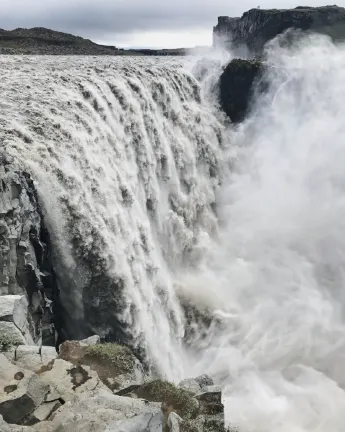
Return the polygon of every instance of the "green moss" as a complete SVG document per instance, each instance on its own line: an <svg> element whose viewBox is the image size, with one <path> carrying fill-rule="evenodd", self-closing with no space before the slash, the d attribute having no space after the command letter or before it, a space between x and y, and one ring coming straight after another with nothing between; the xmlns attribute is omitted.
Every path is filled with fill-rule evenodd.
<svg viewBox="0 0 345 432"><path fill-rule="evenodd" d="M5 334L0 334L0 351L7 351L11 346L16 345L16 341L14 341L9 337Z"/></svg>
<svg viewBox="0 0 345 432"><path fill-rule="evenodd" d="M169 382L158 380L153 381L142 386L136 393L138 397L154 402L161 402L165 405L166 409L172 408L180 416L185 419L195 418L198 411L198 402L193 397L191 393L183 389L178 388L173 384Z"/></svg>
<svg viewBox="0 0 345 432"><path fill-rule="evenodd" d="M117 344L111 343L105 343L87 347L85 354L89 357L93 358L97 358L103 360L108 363L110 362L114 367L119 370L119 373L132 372L134 365L134 358L129 348L125 346Z"/></svg>

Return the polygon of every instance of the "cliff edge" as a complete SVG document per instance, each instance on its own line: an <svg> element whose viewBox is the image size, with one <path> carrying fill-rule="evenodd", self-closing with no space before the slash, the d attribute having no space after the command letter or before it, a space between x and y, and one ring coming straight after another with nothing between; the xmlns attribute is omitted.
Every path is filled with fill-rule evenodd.
<svg viewBox="0 0 345 432"><path fill-rule="evenodd" d="M279 10L279 9L262 10L258 8L245 12L241 18L233 18L225 16L218 17L218 23L213 30L213 43L215 47L224 46L228 49L246 46L252 53L256 55L261 53L265 43L287 30L291 28L316 32L329 35L335 40L341 40L345 39L345 8L335 6L313 7L300 6L294 9Z"/></svg>

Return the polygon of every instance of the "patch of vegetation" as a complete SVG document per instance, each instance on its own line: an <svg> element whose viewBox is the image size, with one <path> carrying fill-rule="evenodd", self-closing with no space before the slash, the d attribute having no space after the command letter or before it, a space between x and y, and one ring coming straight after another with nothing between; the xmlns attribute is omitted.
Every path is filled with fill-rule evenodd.
<svg viewBox="0 0 345 432"><path fill-rule="evenodd" d="M166 381L156 380L141 386L135 394L139 397L154 402L163 402L166 411L174 411L184 419L191 419L196 417L198 413L198 402L193 397L191 393L183 389L177 387L173 384Z"/></svg>
<svg viewBox="0 0 345 432"><path fill-rule="evenodd" d="M106 343L102 344L99 344L87 347L85 352L86 356L93 358L97 358L105 362L110 363L121 373L132 372L134 365L134 359L133 355L131 351L128 347L121 345L113 343Z"/></svg>
<svg viewBox="0 0 345 432"><path fill-rule="evenodd" d="M4 334L0 334L0 351L7 351L11 346L16 345L16 341L13 341L8 335Z"/></svg>

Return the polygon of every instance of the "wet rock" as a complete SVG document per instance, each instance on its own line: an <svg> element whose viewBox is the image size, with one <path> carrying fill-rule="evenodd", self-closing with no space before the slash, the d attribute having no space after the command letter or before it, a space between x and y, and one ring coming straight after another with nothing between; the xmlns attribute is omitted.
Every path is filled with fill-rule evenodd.
<svg viewBox="0 0 345 432"><path fill-rule="evenodd" d="M247 114L248 114L255 91L259 93L263 92L268 86L262 78L262 73L264 69L264 63L257 61L252 61L239 59L235 59L230 62L224 70L220 78L220 102L221 106L224 111L234 123L242 122Z"/></svg>
<svg viewBox="0 0 345 432"><path fill-rule="evenodd" d="M111 390L118 392L131 386L140 385L145 382L145 375L142 366L139 361L132 353L129 348L121 345L113 344L99 344L87 346L84 342L70 341L66 341L60 346L59 357L76 365L86 365L96 372L104 384Z"/></svg>
<svg viewBox="0 0 345 432"><path fill-rule="evenodd" d="M203 393L196 396L196 398L199 402L199 414L213 415L224 412L224 407L221 401L221 392L214 392L216 393L210 392L212 393Z"/></svg>
<svg viewBox="0 0 345 432"><path fill-rule="evenodd" d="M80 341L80 344L84 344L89 346L94 345L100 344L100 337L97 335L95 335L88 338L84 339Z"/></svg>
<svg viewBox="0 0 345 432"><path fill-rule="evenodd" d="M55 399L61 399L65 402L73 400L78 394L91 391L97 388L104 388L96 372L92 371L88 366L76 366L69 362L60 359L56 359L46 366L44 366L38 373L42 381L50 386L50 392L47 396L46 401L48 400L52 401L52 396L53 394Z"/></svg>
<svg viewBox="0 0 345 432"><path fill-rule="evenodd" d="M195 380L200 386L202 388L206 386L213 386L214 384L212 378L205 374L200 376L199 376L195 378Z"/></svg>
<svg viewBox="0 0 345 432"><path fill-rule="evenodd" d="M199 383L194 379L186 379L182 381L181 381L178 386L183 389L193 394L197 394L201 392L201 388Z"/></svg>
<svg viewBox="0 0 345 432"><path fill-rule="evenodd" d="M52 302L58 304L58 291L54 272L51 260L51 247L48 233L45 227L42 214L39 207L36 191L33 182L27 173L16 170L2 154L0 160L0 295L18 295L26 297L27 303L19 300L18 309L13 316L13 321L24 334L29 343L38 343L42 340L44 345L55 345L54 321L58 321L54 316L51 306Z"/></svg>

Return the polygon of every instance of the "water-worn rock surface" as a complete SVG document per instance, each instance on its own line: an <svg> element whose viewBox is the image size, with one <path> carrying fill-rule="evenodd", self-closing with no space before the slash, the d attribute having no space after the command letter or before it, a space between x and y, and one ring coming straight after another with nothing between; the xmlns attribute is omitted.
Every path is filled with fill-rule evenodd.
<svg viewBox="0 0 345 432"><path fill-rule="evenodd" d="M283 9L285 10L273 9L268 10L260 9L252 9L244 13L241 18L233 18L225 16L218 17L218 23L214 28L214 46L223 45L230 49L246 46L253 53L260 54L266 42L272 39L279 34L290 28L313 31L329 35L336 40L343 40L345 37L345 8L334 6L326 6L324 7L298 7L294 9Z"/></svg>
<svg viewBox="0 0 345 432"><path fill-rule="evenodd" d="M135 376L138 362L128 348L110 344L99 344L96 336L84 341L67 341L60 348L60 356L71 360L71 362L58 358L51 353L51 358L47 354L49 347L43 347L39 350L47 355L38 362L35 347L25 346L17 348L13 357L7 352L0 353L0 431L23 432L145 432L225 432L223 408L220 391L211 389L213 381L207 375L183 381L180 387L168 382L146 377L146 382L129 386L120 396L118 391L109 387L109 381L118 379L119 372L124 372L129 376ZM26 356L32 356L31 360L23 361ZM189 392L186 388L192 387L193 391ZM203 391L207 386L209 390Z"/></svg>

